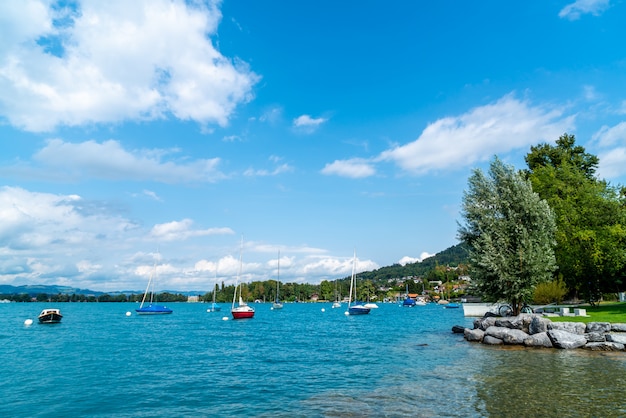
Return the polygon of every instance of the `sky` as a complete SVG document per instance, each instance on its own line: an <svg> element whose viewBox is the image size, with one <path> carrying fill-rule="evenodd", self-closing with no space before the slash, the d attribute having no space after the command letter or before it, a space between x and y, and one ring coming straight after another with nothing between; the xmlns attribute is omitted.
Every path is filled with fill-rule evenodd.
<svg viewBox="0 0 626 418"><path fill-rule="evenodd" d="M281 282L314 283L349 276L356 257L356 272L419 261L456 244L461 202L473 169L487 170L494 155L521 170L531 146L555 142L562 133L575 134L578 144L601 159L597 175L615 185L626 184L626 8L625 0L472 1L410 1L173 0L99 1L9 0L0 3L0 285L58 284L100 291L142 290L156 269L157 290L210 290L216 282L230 284L280 278Z"/></svg>

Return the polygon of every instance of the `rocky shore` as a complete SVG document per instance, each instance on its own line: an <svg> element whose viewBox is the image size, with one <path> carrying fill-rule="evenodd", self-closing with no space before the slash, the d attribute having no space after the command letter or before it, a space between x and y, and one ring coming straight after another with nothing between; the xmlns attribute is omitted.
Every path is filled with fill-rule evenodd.
<svg viewBox="0 0 626 418"><path fill-rule="evenodd" d="M591 322L586 324L581 322L553 322L547 318L536 314L521 314L515 317L497 317L491 316L475 319L473 329L456 326L451 330L456 333L462 333L467 341L491 345L522 345L528 347L539 347L565 349L574 349L579 348L598 351L625 351L626 339L626 323Z"/></svg>

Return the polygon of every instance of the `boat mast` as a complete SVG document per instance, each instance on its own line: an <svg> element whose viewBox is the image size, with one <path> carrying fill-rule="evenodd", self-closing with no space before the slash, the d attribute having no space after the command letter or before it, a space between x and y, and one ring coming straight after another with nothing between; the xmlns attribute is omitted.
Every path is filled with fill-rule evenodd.
<svg viewBox="0 0 626 418"><path fill-rule="evenodd" d="M234 308L237 294L237 289L240 285L239 282L242 271L242 258L243 240L243 236L241 237L239 267L234 293L233 296L232 308ZM241 295L241 290L240 288L239 299L239 305L241 306L243 302Z"/></svg>
<svg viewBox="0 0 626 418"><path fill-rule="evenodd" d="M153 284L153 277L155 273L156 269L156 259L154 263L153 269L151 272L149 280L140 305L140 308L142 308L145 302L148 293L149 291L151 295L150 299L150 303L152 303L152 299L153 287L152 282Z"/></svg>
<svg viewBox="0 0 626 418"><path fill-rule="evenodd" d="M278 252L278 256L277 275L277 281L276 298L276 302L279 302L280 298L279 297L279 285L280 259L280 249Z"/></svg>
<svg viewBox="0 0 626 418"><path fill-rule="evenodd" d="M354 252L353 264L352 268L352 272L350 285L350 289L348 307L349 309L352 300L353 288L354 288L355 299L356 299L356 295L355 276L355 268L356 256L356 252Z"/></svg>

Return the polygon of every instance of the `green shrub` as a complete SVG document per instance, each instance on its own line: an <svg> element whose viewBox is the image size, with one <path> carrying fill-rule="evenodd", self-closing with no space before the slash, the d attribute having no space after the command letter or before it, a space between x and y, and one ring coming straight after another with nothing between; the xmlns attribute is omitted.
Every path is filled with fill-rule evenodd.
<svg viewBox="0 0 626 418"><path fill-rule="evenodd" d="M534 290L533 299L533 303L537 304L561 303L563 299L567 292L565 283L560 279L547 282L541 283L536 286Z"/></svg>

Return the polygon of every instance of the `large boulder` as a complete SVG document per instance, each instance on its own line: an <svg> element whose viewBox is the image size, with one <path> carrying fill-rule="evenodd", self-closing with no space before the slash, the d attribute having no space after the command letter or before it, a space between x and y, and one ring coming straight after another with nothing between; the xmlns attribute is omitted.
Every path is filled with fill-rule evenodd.
<svg viewBox="0 0 626 418"><path fill-rule="evenodd" d="M500 339L489 335L485 335L485 336L483 339L483 343L489 345L501 345L503 344L503 340Z"/></svg>
<svg viewBox="0 0 626 418"><path fill-rule="evenodd" d="M533 315L530 322L528 332L530 335L541 333L545 333L548 329L548 324L552 322L548 319L535 315Z"/></svg>
<svg viewBox="0 0 626 418"><path fill-rule="evenodd" d="M589 332L584 334L584 335L588 342L605 342L606 340L606 334L603 332Z"/></svg>
<svg viewBox="0 0 626 418"><path fill-rule="evenodd" d="M558 329L551 329L546 332L551 341L553 346L557 348L566 349L573 349L578 348L584 346L587 342L586 338L582 335Z"/></svg>
<svg viewBox="0 0 626 418"><path fill-rule="evenodd" d="M608 342L612 342L617 343L626 344L626 335L616 334L606 334L606 341Z"/></svg>
<svg viewBox="0 0 626 418"><path fill-rule="evenodd" d="M522 330L523 324L523 323L522 319L518 316L514 317L511 317L497 318L495 322L495 326L498 327L505 327L503 328Z"/></svg>
<svg viewBox="0 0 626 418"><path fill-rule="evenodd" d="M553 344L545 331L540 333L536 333L531 335L524 340L524 345L528 347L538 347L553 348Z"/></svg>
<svg viewBox="0 0 626 418"><path fill-rule="evenodd" d="M614 332L626 332L626 323L613 323L611 326L611 331Z"/></svg>
<svg viewBox="0 0 626 418"><path fill-rule="evenodd" d="M463 334L465 330L466 329L462 326L458 325L454 325L452 328L452 333L459 334Z"/></svg>
<svg viewBox="0 0 626 418"><path fill-rule="evenodd" d="M493 326L485 330L485 335L494 337L502 340L506 344L523 344L525 339L529 337L529 335L520 329L512 329L504 327Z"/></svg>
<svg viewBox="0 0 626 418"><path fill-rule="evenodd" d="M625 345L620 343L612 342L589 342L582 347L585 349L596 351L624 351Z"/></svg>
<svg viewBox="0 0 626 418"><path fill-rule="evenodd" d="M466 328L464 332L464 336L467 341L478 342L484 341L483 340L485 332L482 330L477 328L475 329L470 329Z"/></svg>
<svg viewBox="0 0 626 418"><path fill-rule="evenodd" d="M474 321L474 328L480 329L484 331L485 330L491 326L494 326L496 321L499 318L495 317L482 317L484 318L479 318Z"/></svg>
<svg viewBox="0 0 626 418"><path fill-rule="evenodd" d="M586 324L581 322L550 322L548 325L548 330L561 330L569 332L575 334L583 335L586 330Z"/></svg>
<svg viewBox="0 0 626 418"><path fill-rule="evenodd" d="M598 332L601 333L607 333L611 331L611 324L608 322L590 322L586 324L586 333Z"/></svg>

